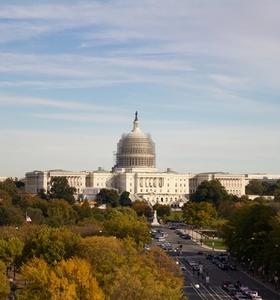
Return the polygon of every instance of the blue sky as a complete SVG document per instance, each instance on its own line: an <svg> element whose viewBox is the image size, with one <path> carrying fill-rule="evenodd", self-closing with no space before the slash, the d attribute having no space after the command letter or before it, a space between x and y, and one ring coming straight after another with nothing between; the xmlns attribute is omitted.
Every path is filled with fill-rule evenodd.
<svg viewBox="0 0 280 300"><path fill-rule="evenodd" d="M0 1L0 176L22 176L25 172L37 169L60 168L78 170L92 170L100 166L110 169L113 164L113 152L122 133L130 130L134 112L138 109L142 130L151 133L156 143L158 169L169 167L186 172L218 171L241 172L280 172L279 150L280 108L280 34L280 1L206 0L173 0L53 1Z"/></svg>

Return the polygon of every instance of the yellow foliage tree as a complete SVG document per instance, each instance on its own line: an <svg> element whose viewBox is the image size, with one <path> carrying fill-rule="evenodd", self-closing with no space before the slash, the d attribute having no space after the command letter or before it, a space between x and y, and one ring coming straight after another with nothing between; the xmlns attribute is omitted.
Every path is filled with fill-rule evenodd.
<svg viewBox="0 0 280 300"><path fill-rule="evenodd" d="M49 266L43 259L34 258L28 263L23 266L21 272L22 275L28 283L23 289L18 292L17 299L23 300L27 299L42 300L48 299L53 300L59 300L63 299L68 300L104 300L104 296L102 291L99 287L88 262L82 259L75 257L66 261L62 261L53 267Z"/></svg>
<svg viewBox="0 0 280 300"><path fill-rule="evenodd" d="M10 288L8 280L5 273L6 273L6 268L5 264L1 261L0 262L0 299L7 299L7 297L10 291Z"/></svg>

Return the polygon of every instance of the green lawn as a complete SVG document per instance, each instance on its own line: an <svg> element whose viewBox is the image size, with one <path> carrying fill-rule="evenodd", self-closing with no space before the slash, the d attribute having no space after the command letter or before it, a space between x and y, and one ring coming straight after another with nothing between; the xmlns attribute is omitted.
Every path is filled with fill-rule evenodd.
<svg viewBox="0 0 280 300"><path fill-rule="evenodd" d="M224 244L224 240L220 239L205 239L204 241L203 239L203 244L205 244L207 246L212 248L213 246L213 242L214 244L214 248L217 249L222 250L226 250L226 245Z"/></svg>

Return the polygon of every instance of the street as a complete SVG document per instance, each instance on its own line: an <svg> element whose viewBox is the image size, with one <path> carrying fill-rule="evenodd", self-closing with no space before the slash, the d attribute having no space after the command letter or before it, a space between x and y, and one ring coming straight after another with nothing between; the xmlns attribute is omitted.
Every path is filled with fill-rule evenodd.
<svg viewBox="0 0 280 300"><path fill-rule="evenodd" d="M185 285L184 290L189 299L190 300L198 300L202 299L206 300L217 299L235 299L222 289L222 283L226 280L235 283L239 281L245 286L254 291L257 291L263 300L280 300L280 296L276 293L260 283L241 270L229 270L225 271L216 266L211 260L206 259L206 254L216 254L210 249L206 249L195 243L195 241L183 239L176 234L175 231L165 227L161 229L167 233L166 241L172 244L174 250L177 246L181 250L178 256L173 253L169 252L176 260L180 262L180 265L185 277ZM203 271L194 271L189 262L196 263ZM206 273L210 282L207 285L205 278Z"/></svg>

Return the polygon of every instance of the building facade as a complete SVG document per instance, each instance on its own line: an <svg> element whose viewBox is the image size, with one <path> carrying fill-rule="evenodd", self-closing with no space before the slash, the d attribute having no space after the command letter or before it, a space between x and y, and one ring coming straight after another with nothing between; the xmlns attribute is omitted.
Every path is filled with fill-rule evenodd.
<svg viewBox="0 0 280 300"><path fill-rule="evenodd" d="M177 173L169 168L164 172L157 171L156 166L156 157L155 144L150 135L142 132L139 125L138 113L136 112L131 132L122 135L117 145L116 160L111 172L100 168L94 171L82 172L77 172L60 170L40 171L35 171L26 173L26 191L35 194L42 189L47 191L50 187L50 182L53 177L66 177L71 187L75 187L77 191L77 195L93 198L95 193L103 188L111 189L115 189L120 192L127 191L130 193L132 200L146 200L152 205L157 203L175 206L181 206L188 201L189 194L194 193L199 185L206 180L218 179L225 188L227 192L234 195L241 196L245 194L245 176L225 173L203 173L199 174Z"/></svg>
<svg viewBox="0 0 280 300"><path fill-rule="evenodd" d="M240 197L245 194L245 175L240 174L218 173L200 173L202 174L197 174L193 176L190 180L190 192L191 194L195 193L195 192L197 188L203 181L218 180L228 193Z"/></svg>
<svg viewBox="0 0 280 300"><path fill-rule="evenodd" d="M32 194L37 194L40 190L44 189L45 191L49 190L52 178L57 177L66 177L70 186L76 188L77 193L82 193L83 189L86 188L86 180L87 172L77 172L61 170L51 170L47 171L35 171L26 173L25 178L25 190Z"/></svg>

